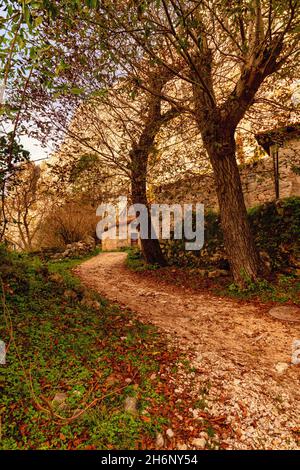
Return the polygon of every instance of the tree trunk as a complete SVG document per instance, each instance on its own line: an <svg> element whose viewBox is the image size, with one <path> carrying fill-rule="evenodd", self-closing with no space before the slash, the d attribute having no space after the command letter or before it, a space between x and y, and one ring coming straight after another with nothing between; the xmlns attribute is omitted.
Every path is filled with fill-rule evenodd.
<svg viewBox="0 0 300 470"><path fill-rule="evenodd" d="M132 171L131 172L131 195L133 204L144 204L148 210L148 239L143 238L142 234L140 239L143 256L145 260L148 264L157 264L161 266L166 266L167 264L162 252L160 245L159 240L155 239L151 239L151 217L148 205L146 187L146 186L148 155L137 149L131 152Z"/></svg>
<svg viewBox="0 0 300 470"><path fill-rule="evenodd" d="M210 135L214 134L215 139L207 139L208 134L204 135L204 142L213 168L216 190L219 204L221 221L224 239L225 247L235 282L240 285L244 285L247 278L254 280L257 279L259 268L259 260L247 215L243 194L240 176L235 154L235 143L233 130L229 132L220 125L217 125L217 132L209 133Z"/></svg>
<svg viewBox="0 0 300 470"><path fill-rule="evenodd" d="M201 41L193 56L193 68L191 68L191 77L193 81L193 92L195 117L213 168L225 245L234 278L238 284L243 285L246 278L256 280L259 272L259 259L251 232L243 195L241 182L235 154L236 150L234 135L236 128L248 109L252 105L255 95L265 78L279 68L278 58L282 49L284 33L281 37L270 38L270 42L261 39L261 24L255 26L255 44L241 70L241 74L233 90L222 104L218 105L218 100L214 90L214 51L209 47L210 40L205 27L199 28Z"/></svg>

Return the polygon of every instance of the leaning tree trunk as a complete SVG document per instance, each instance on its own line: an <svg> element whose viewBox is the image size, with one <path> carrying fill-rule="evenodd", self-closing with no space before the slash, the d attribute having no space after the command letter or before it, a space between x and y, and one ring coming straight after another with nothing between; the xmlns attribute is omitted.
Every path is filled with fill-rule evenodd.
<svg viewBox="0 0 300 470"><path fill-rule="evenodd" d="M204 142L213 168L216 189L220 210L221 224L223 232L225 247L235 282L243 286L247 277L253 280L257 279L259 268L259 260L247 215L243 194L240 176L235 154L235 146L234 133L231 131L228 136L228 131L219 124L217 135L213 132L215 139Z"/></svg>
<svg viewBox="0 0 300 470"><path fill-rule="evenodd" d="M166 261L162 252L159 241L158 239L151 239L151 217L148 205L146 188L147 168L148 157L146 153L142 152L139 148L131 152L131 165L132 169L131 174L131 195L133 204L144 204L148 210L148 239L144 238L140 235L141 246L144 259L149 264L157 264L161 266L166 266Z"/></svg>

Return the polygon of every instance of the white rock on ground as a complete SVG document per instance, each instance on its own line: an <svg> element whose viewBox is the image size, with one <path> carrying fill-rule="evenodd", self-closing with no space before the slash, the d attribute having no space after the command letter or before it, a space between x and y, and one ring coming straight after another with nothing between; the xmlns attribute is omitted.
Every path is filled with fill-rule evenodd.
<svg viewBox="0 0 300 470"><path fill-rule="evenodd" d="M166 435L169 439L172 439L174 437L174 433L172 429L170 427L168 430L167 428Z"/></svg>
<svg viewBox="0 0 300 470"><path fill-rule="evenodd" d="M206 439L205 439L201 437L202 438L194 438L192 441L192 445L198 448L199 449L204 449L206 445Z"/></svg>
<svg viewBox="0 0 300 470"><path fill-rule="evenodd" d="M137 414L137 399L134 397L127 397L125 400L124 407L125 411L135 415Z"/></svg>
<svg viewBox="0 0 300 470"><path fill-rule="evenodd" d="M161 433L157 433L156 438L156 445L159 449L160 448L164 447L164 439Z"/></svg>
<svg viewBox="0 0 300 470"><path fill-rule="evenodd" d="M282 362L278 362L275 366L276 371L280 374L282 374L288 369L289 365L286 363Z"/></svg>

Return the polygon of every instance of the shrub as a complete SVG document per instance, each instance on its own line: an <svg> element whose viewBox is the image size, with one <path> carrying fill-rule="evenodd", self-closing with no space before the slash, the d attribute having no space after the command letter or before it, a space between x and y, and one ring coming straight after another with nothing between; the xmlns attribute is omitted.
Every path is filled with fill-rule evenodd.
<svg viewBox="0 0 300 470"><path fill-rule="evenodd" d="M54 206L48 214L40 231L40 248L56 247L60 248L72 243L81 241L88 236L94 236L97 222L96 211L92 206L70 202L71 203L66 203L62 206Z"/></svg>

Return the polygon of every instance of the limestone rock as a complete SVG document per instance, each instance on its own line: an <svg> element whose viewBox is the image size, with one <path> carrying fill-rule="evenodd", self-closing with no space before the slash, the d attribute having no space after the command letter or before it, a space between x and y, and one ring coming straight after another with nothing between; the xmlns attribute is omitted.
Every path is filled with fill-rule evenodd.
<svg viewBox="0 0 300 470"><path fill-rule="evenodd" d="M174 437L174 433L172 429L170 427L168 430L167 428L166 435L169 439L172 439Z"/></svg>
<svg viewBox="0 0 300 470"><path fill-rule="evenodd" d="M192 444L193 446L198 448L199 449L204 449L206 445L206 439L202 438L195 438L192 440Z"/></svg>
<svg viewBox="0 0 300 470"><path fill-rule="evenodd" d="M135 415L137 414L137 399L134 397L127 397L125 400L124 406L124 410L127 412L132 414Z"/></svg>
<svg viewBox="0 0 300 470"><path fill-rule="evenodd" d="M273 317L280 320L287 321L296 322L300 322L300 308L295 306L278 306L271 308L268 313Z"/></svg>
<svg viewBox="0 0 300 470"><path fill-rule="evenodd" d="M57 409L64 409L66 406L67 394L62 392L60 392L56 394L53 399L52 402L53 407Z"/></svg>
<svg viewBox="0 0 300 470"><path fill-rule="evenodd" d="M177 449L180 450L187 450L188 448L188 447L185 443L181 443L177 445Z"/></svg>
<svg viewBox="0 0 300 470"><path fill-rule="evenodd" d="M156 438L156 447L161 448L165 447L164 446L164 439L161 433L157 433Z"/></svg>
<svg viewBox="0 0 300 470"><path fill-rule="evenodd" d="M286 363L282 362L278 362L275 366L276 371L280 374L282 374L288 369L289 365Z"/></svg>

